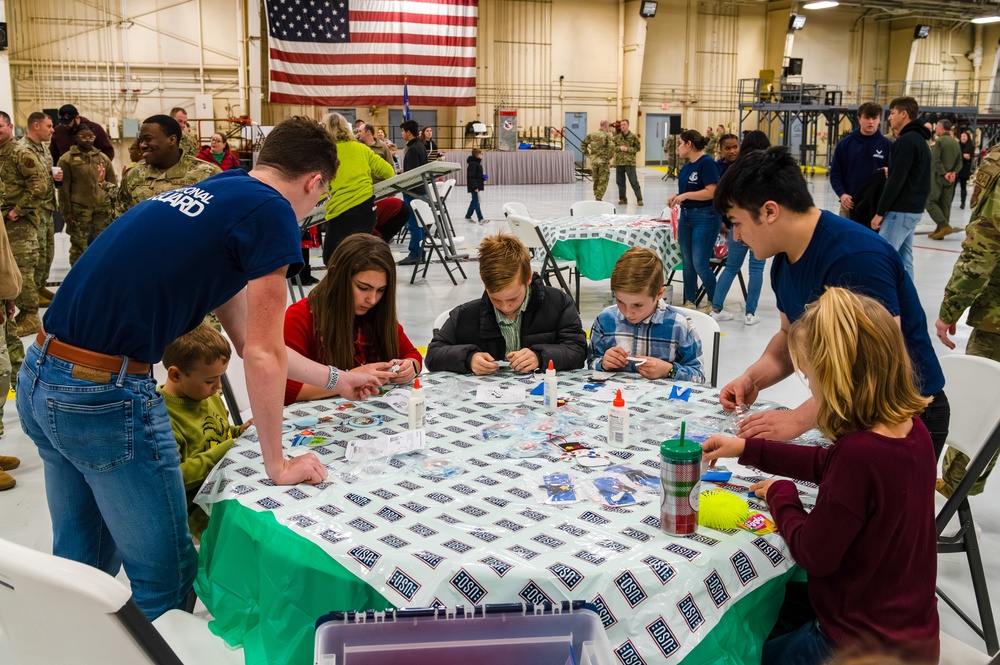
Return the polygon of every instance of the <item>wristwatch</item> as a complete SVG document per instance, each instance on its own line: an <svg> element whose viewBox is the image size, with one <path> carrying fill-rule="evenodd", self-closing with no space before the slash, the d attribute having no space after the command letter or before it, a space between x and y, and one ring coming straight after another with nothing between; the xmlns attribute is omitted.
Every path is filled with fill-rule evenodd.
<svg viewBox="0 0 1000 665"><path fill-rule="evenodd" d="M672 379L675 377L676 373L676 365L674 362L672 365L671 363L671 368L667 374L665 378Z"/></svg>

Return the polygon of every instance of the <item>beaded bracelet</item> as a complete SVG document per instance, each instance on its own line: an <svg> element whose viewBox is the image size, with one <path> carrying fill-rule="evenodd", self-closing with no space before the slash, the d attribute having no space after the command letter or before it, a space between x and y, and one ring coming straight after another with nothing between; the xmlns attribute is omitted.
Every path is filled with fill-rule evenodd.
<svg viewBox="0 0 1000 665"><path fill-rule="evenodd" d="M339 370L333 365L328 366L329 370L329 375L328 382L325 389L332 392L339 381Z"/></svg>

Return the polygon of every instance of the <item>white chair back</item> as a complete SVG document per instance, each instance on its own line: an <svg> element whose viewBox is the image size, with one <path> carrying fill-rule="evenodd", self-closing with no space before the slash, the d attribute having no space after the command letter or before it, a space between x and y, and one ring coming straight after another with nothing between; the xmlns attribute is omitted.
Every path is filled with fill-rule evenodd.
<svg viewBox="0 0 1000 665"><path fill-rule="evenodd" d="M938 665L988 665L994 661L987 655L942 631L940 631L940 655Z"/></svg>
<svg viewBox="0 0 1000 665"><path fill-rule="evenodd" d="M448 309L437 316L435 320L433 325L432 332L435 332L442 328L444 324L447 320L452 310Z"/></svg>
<svg viewBox="0 0 1000 665"><path fill-rule="evenodd" d="M433 224L435 220L430 207L426 201L414 199L410 202L411 208L422 226L429 229Z"/></svg>
<svg viewBox="0 0 1000 665"><path fill-rule="evenodd" d="M516 202L509 202L504 204L503 209L505 216L516 215L527 218L531 218L527 208L524 204Z"/></svg>
<svg viewBox="0 0 1000 665"><path fill-rule="evenodd" d="M577 202L571 205L570 212L571 216L588 216L610 214L616 214L616 207L610 202L591 200Z"/></svg>
<svg viewBox="0 0 1000 665"><path fill-rule="evenodd" d="M543 248L543 243L538 235L536 223L530 218L514 214L508 214L507 219L508 225L514 235L529 249L539 248Z"/></svg>
<svg viewBox="0 0 1000 665"><path fill-rule="evenodd" d="M449 179L443 182L436 182L435 185L437 189L439 197L442 201L447 199L456 184L456 179Z"/></svg>
<svg viewBox="0 0 1000 665"><path fill-rule="evenodd" d="M721 330L717 322L709 315L696 310L678 307L677 309L687 317L691 322L700 339L702 346L702 369L708 384L715 388L718 377L718 350Z"/></svg>
<svg viewBox="0 0 1000 665"><path fill-rule="evenodd" d="M1000 363L981 357L955 354L941 357L940 364L946 380L946 388L952 411L947 444L974 459L1000 422L1000 409L995 408L995 398L1000 392Z"/></svg>

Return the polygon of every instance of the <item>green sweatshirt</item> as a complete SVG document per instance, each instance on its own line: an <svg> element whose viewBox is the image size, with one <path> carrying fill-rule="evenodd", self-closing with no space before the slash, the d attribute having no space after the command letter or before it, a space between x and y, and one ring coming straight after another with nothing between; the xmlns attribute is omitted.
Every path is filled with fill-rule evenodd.
<svg viewBox="0 0 1000 665"><path fill-rule="evenodd" d="M205 400L197 401L167 394L161 385L158 390L163 395L174 434L178 444L181 462L180 466L188 499L189 525L192 535L198 538L207 526L208 516L193 501L205 479L233 444L233 439L239 435L240 426L229 426L228 414L221 396L217 394Z"/></svg>
<svg viewBox="0 0 1000 665"><path fill-rule="evenodd" d="M373 174L381 179L388 179L395 175L393 167L377 155L367 146L355 140L336 143L337 153L340 163L334 179L329 186L329 198L325 205L326 219L330 220L373 196Z"/></svg>

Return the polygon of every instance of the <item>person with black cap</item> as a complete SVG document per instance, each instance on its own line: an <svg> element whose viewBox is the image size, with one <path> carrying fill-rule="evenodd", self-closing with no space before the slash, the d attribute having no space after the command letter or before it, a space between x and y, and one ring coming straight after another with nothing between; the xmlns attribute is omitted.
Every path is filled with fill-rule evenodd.
<svg viewBox="0 0 1000 665"><path fill-rule="evenodd" d="M101 125L80 115L76 107L69 103L60 107L58 112L59 124L55 129L49 147L54 163L58 163L59 158L68 151L76 143L74 135L74 128L83 123L88 124L94 131L96 138L94 147L107 155L109 159L114 160L115 151L105 130Z"/></svg>

